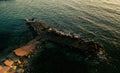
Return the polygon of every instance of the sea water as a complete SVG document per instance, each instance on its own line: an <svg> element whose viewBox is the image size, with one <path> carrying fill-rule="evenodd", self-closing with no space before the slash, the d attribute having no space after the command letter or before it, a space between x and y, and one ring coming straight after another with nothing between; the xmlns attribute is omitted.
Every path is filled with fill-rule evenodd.
<svg viewBox="0 0 120 73"><path fill-rule="evenodd" d="M25 25L24 19L29 18L38 18L45 21L49 26L54 27L55 27L60 30L67 32L76 33L80 35L81 37L96 41L101 44L102 44L104 48L108 53L110 57L111 55L112 61L112 65L111 63L110 68L102 66L100 66L100 68L101 72L110 73L119 73L120 71L120 66L119 68L120 62L119 64L120 58L120 0L10 0L6 1L2 0L1 2L0 0L0 51L0 56L3 57L3 55L7 54L8 53L13 49L20 47L22 45L23 45L33 38L32 34L29 29L27 25Z"/></svg>

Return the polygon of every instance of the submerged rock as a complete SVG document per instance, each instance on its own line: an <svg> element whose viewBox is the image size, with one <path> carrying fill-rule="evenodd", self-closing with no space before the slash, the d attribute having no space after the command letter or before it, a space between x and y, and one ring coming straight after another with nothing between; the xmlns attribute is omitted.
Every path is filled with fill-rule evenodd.
<svg viewBox="0 0 120 73"><path fill-rule="evenodd" d="M14 61L9 60L5 60L4 64L7 66L11 67L14 63Z"/></svg>
<svg viewBox="0 0 120 73"><path fill-rule="evenodd" d="M1 71L3 67L1 65L0 67L0 71Z"/></svg>

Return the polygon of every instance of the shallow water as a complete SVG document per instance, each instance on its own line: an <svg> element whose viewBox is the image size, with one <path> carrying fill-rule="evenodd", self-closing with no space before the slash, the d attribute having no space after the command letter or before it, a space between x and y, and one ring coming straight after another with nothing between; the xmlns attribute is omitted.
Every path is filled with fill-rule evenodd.
<svg viewBox="0 0 120 73"><path fill-rule="evenodd" d="M11 0L9 1L0 1L0 47L1 53L0 51L0 56L4 56L3 55L3 50L8 50L7 51L7 53L13 49L14 49L24 44L34 37L32 35L32 34L28 28L24 23L24 19L27 18L33 18L33 17L42 19L43 20L50 26L52 26L64 31L69 32L77 33L78 34L82 37L91 39L96 41L103 45L105 49L112 58L112 63L110 68L105 67L105 68L102 69L108 69L104 72L109 73L119 73L120 67L119 69L120 62L119 64L120 58L120 29L120 0L74 0ZM6 53L6 51L4 53L5 55ZM102 67L101 65L100 69Z"/></svg>

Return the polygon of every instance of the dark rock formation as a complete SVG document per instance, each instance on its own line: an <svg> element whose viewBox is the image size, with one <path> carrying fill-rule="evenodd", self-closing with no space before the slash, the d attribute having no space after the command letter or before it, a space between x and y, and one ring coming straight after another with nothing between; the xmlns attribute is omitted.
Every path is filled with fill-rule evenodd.
<svg viewBox="0 0 120 73"><path fill-rule="evenodd" d="M40 20L36 19L26 19L26 21L31 30L35 36L36 37L25 45L16 49L9 54L8 56L1 60L0 61L0 73L39 73L90 73L88 72L91 68L88 63L94 60L97 65L100 61L104 62L108 61L106 52L105 51L102 46L97 43L93 41L83 39L78 35L73 35L65 33L60 31L55 28L49 27L47 24ZM95 72L91 72L94 73L96 73ZM96 67L95 70L96 71Z"/></svg>
<svg viewBox="0 0 120 73"><path fill-rule="evenodd" d="M39 41L45 42L46 41L53 42L62 46L66 46L70 48L74 51L78 52L82 55L86 57L86 59L96 59L103 60L107 60L106 53L102 46L97 43L93 41L87 40L81 38L77 35L66 34L66 33L60 31L55 28L49 27L47 24L40 20L36 19L26 19L28 26L30 26L31 29L34 30L35 34L36 32L37 37L41 38L40 39Z"/></svg>

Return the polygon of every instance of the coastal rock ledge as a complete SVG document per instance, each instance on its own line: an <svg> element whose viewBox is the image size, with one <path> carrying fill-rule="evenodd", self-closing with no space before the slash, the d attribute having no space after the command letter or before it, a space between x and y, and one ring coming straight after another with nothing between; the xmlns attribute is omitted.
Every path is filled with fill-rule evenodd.
<svg viewBox="0 0 120 73"><path fill-rule="evenodd" d="M55 28L49 26L44 22L38 19L27 19L25 20L27 25L28 25L31 30L31 31L35 31L33 33L35 37L34 39L29 42L25 45L21 47L14 50L4 59L0 62L0 73L32 73L28 71L30 71L30 68L29 70L27 69L28 72L25 71L27 67L31 61L31 59L33 59L34 58L36 53L37 53L37 50L42 50L44 49L40 47L43 47L50 42L51 43L53 43L64 48L65 47L69 48L71 50L76 53L78 53L83 56L85 60L91 60L102 61L106 61L108 60L107 55L107 54L103 48L102 46L97 43L96 42L84 39L83 39L78 35L73 35L69 33L68 34L58 30ZM64 49L60 49L63 50L64 52Z"/></svg>

